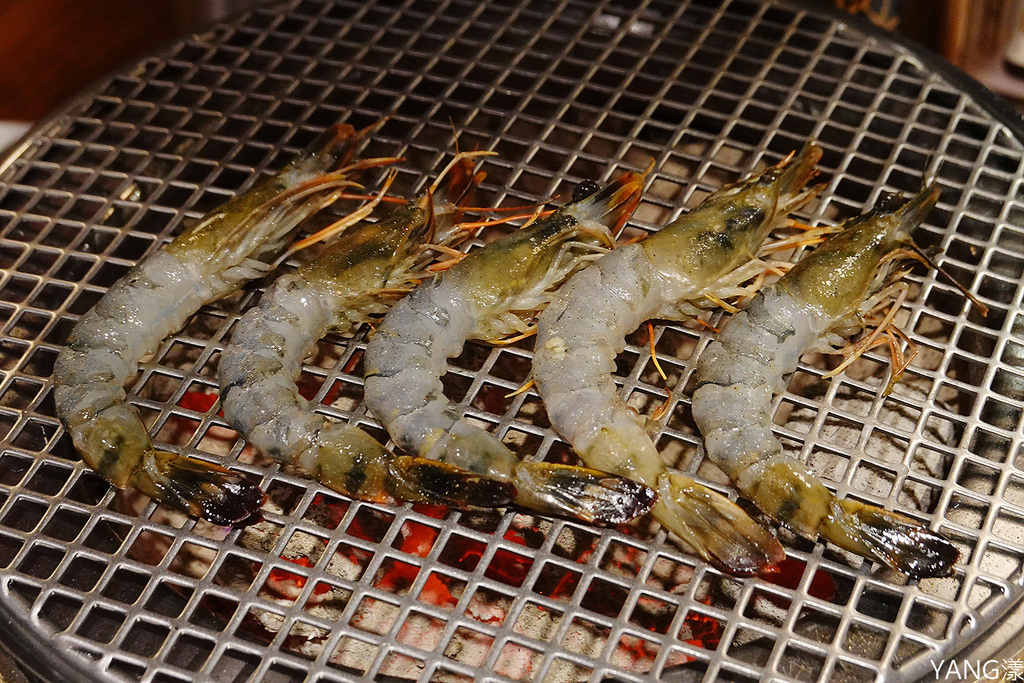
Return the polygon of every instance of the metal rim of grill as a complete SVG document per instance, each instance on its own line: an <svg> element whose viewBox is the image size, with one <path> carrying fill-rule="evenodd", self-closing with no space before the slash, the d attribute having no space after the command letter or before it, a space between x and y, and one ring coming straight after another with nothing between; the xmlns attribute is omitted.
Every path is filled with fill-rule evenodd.
<svg viewBox="0 0 1024 683"><path fill-rule="evenodd" d="M0 166L0 614L5 643L37 670L54 679L221 680L650 680L913 681L931 674L929 660L987 656L1015 645L1024 555L1024 466L1020 425L1024 404L1024 317L1019 312L1024 264L1023 127L1010 108L935 59L912 52L850 17L790 3L713 0L627 2L418 0L296 0L248 13L179 42L106 80L37 127ZM821 378L825 360L806 358L774 408L777 435L842 495L884 504L946 533L964 553L954 577L913 583L835 548L778 531L790 557L777 580L734 579L704 565L641 521L627 529L597 529L515 513L480 515L413 505L394 509L344 499L246 451L212 404L217 356L234 321L259 296L260 286L202 310L149 361L126 390L158 440L250 474L271 497L261 524L225 533L116 492L82 464L53 414L50 373L56 353L75 320L130 266L204 212L246 187L336 121L365 125L390 116L366 152L405 155L397 191L414 192L458 148L494 149L481 203L529 204L655 160L655 172L631 230L654 230L713 190L815 139L822 145L825 192L803 220L831 222L862 211L886 191L915 191L929 175L943 188L939 207L915 235L924 246L941 248L943 266L991 307L987 318L972 312L952 286L922 269L909 276L915 292L900 318L922 352L892 396L882 398L887 361L875 352L830 383ZM693 363L713 334L695 324L655 325L655 344L669 380L656 377L643 329L630 336L615 373L631 405L649 411L671 390L671 413L656 442L672 463L734 496L720 475L703 463L688 410ZM570 452L547 425L536 393L504 398L529 375L529 341L506 349L469 344L445 380L452 399L525 456L560 460ZM300 380L327 414L383 433L359 405L362 338L323 340Z"/></svg>

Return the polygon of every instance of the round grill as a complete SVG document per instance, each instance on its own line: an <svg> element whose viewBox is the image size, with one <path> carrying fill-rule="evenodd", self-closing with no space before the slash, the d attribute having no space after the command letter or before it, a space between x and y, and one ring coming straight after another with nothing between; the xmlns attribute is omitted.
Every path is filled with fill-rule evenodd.
<svg viewBox="0 0 1024 683"><path fill-rule="evenodd" d="M292 0L197 34L109 79L44 123L0 165L0 612L5 644L51 679L175 681L469 681L897 681L932 676L930 661L996 652L1019 627L1024 499L1020 425L1024 395L1024 317L1018 313L1024 264L1021 125L1009 109L959 76L857 22L786 3L712 0L627 2L424 0ZM270 494L263 521L243 529L217 529L113 489L82 464L53 413L50 375L55 357L73 324L127 268L210 209L282 163L326 127L341 120L363 127L387 116L365 153L405 155L397 191L417 191L456 149L494 149L479 204L526 205L655 161L646 196L629 230L654 230L722 185L815 139L823 146L824 193L803 220L830 223L860 212L887 191L914 191L931 175L942 188L942 201L916 235L922 245L940 248L945 268L990 306L987 318L970 309L954 287L921 268L909 277L914 291L899 320L921 350L901 385L884 398L887 359L874 351L833 382L822 379L828 359L807 357L775 405L776 434L841 494L891 507L947 534L963 551L954 577L909 583L877 565L777 529L790 556L774 578L736 580L694 559L645 520L623 529L598 529L516 513L471 514L427 506L386 507L350 501L253 454L219 416L215 397L217 357L240 314L259 296L260 286L202 310L143 364L127 395L161 442L248 474ZM689 322L652 328L665 381L652 364L646 328L632 335L615 374L632 406L649 413L670 394L670 412L656 440L670 462L734 497L720 473L703 461L688 406L695 360L714 333ZM529 378L530 341L505 349L469 344L446 378L448 393L467 415L498 434L524 457L571 461L571 450L551 432L536 393L505 397ZM299 380L324 413L384 434L360 406L362 337L324 339Z"/></svg>

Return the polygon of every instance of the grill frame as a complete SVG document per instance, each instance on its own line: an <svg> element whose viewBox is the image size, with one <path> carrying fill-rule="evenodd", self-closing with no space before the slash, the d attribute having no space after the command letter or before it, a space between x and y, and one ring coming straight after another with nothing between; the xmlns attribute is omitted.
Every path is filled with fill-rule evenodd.
<svg viewBox="0 0 1024 683"><path fill-rule="evenodd" d="M159 662L141 667L138 652L129 657L122 651L96 642L96 632L84 628L92 608L119 613L122 626L116 629L114 637L123 646L129 636L124 624L134 621L166 625L142 598L153 598L157 591L157 583L174 578L194 592L238 598L238 595L214 582L217 567L199 580L178 574L167 569L172 554L180 552L187 544L215 545L196 531L192 521L177 529L150 520L155 511L151 505L138 517L111 509L112 493L107 490L93 500L87 493L73 491L77 485L83 490L96 483L80 464L70 465L67 444L61 445L61 430L53 426L52 409L45 405L50 387L43 372L57 345L51 339L67 333L67 320L80 313L85 301L102 290L104 283L135 260L122 254L132 251L128 243L140 244L151 235L153 238L144 249L150 249L180 227L181 224L198 216L197 206L213 203L215 198L226 198L236 186L246 186L262 172L279 165L284 156L281 146L291 151L298 147L297 140L331 121L326 121L328 112L333 115L343 114L344 110L321 99L319 102L308 102L302 113L308 118L290 129L282 128L282 144L273 144L244 137L260 126L251 115L232 116L228 107L229 120L243 132L245 143L235 137L216 132L206 137L188 128L193 117L206 111L203 103L197 112L157 99L141 128L157 143L154 153L141 144L118 152L110 142L96 141L126 128L117 117L121 115L107 113L107 118L88 115L91 107L119 106L111 93L131 82L141 89L172 82L158 77L160 67L181 70L186 60L166 56L179 55L186 49L196 54L207 46L211 51L227 45L244 28L261 21L267 27L290 19L268 7L249 12L232 22L222 24L197 37L178 42L169 49L139 64L143 76L147 69L158 69L147 82L128 69L101 84L34 129L24 142L0 163L0 189L7 193L0 199L0 215L12 219L4 230L2 246L14 250L13 244L27 245L21 256L5 257L11 268L8 277L2 283L8 298L0 301L6 310L14 310L5 322L3 344L22 351L0 386L0 395L8 396L3 416L15 416L10 431L14 440L3 442L4 454L8 458L8 466L0 466L0 475L13 480L19 466L26 464L28 473L16 485L3 481L7 498L0 510L0 526L5 529L4 540L20 537L2 522L18 517L25 510L40 517L36 521L39 530L44 530L59 514L84 515L88 511L87 519L74 539L63 546L71 549L54 567L53 573L45 578L30 575L30 581L14 567L24 566L32 549L61 547L55 538L18 551L9 560L0 577L4 579L4 599L0 599L1 632L14 639L5 642L23 646L15 653L48 679L102 679L115 675L111 671L123 673L141 670L143 680L177 680L169 677L175 668L167 662L168 652L177 647L180 651L190 646L202 649L196 642L186 642L188 638L202 641L215 629L188 620L197 618L195 601L190 616L164 620L173 627L157 654ZM654 638L662 647L654 666L664 666L669 644L683 621L683 613L699 602L697 578L717 575L672 547L662 551L663 534L643 537L642 529L631 535L609 530L599 532L580 530L579 527L559 521L550 525L543 524L539 547L527 547L503 538L524 519L509 513L496 522L483 522L496 525L490 532L467 526L469 517L455 513L438 520L428 512L406 509L388 512L376 506L355 504L345 510L344 517L338 522L338 530L353 522L362 510L397 515L377 542L364 545L377 553L367 564L363 576L351 585L364 588L373 579L373 573L387 562L412 560L423 568L407 594L396 595L380 588L365 589L363 595L392 601L403 615L413 610L445 623L443 645L449 644L454 631L467 624L466 616L456 618L453 611L425 608L416 596L428 579L429 570L440 568L469 585L508 597L512 591L508 584L485 575L483 567L500 553L522 554L534 562L522 579L522 586L536 586L546 566L577 570L579 586L600 580L614 587L629 583L606 567L578 567L559 554L562 546L559 545L560 533L594 538L594 563L610 554L614 546L632 547L651 554L660 552L667 560L695 570L698 574L681 595L648 586L647 588L630 588L616 617L595 613L593 607L582 604L586 596L575 596L569 604L527 591L511 600L513 612L500 627L479 626L477 633L493 637L495 641L541 652L540 667L534 674L538 680L552 674L556 660L590 668L589 680L618 677L619 680L643 680L645 676L612 664L614 651L606 644L598 656L583 655L552 644L566 635L571 625L567 618L547 646L541 647L536 638L529 638L515 631L518 622L512 617L521 615L528 605L540 605L578 616L590 614L594 621L608 626L609 634L643 636L643 629L631 620L642 596L652 597L663 602L677 599L676 611L667 632ZM959 89L963 93L955 105L959 114L949 116L949 126L958 121L974 124L991 120L1003 129L1005 135L1017 137L1013 142L1019 152L1023 131L1019 117L1003 103L947 65L932 57L909 51L905 48L879 42L885 36L863 24L832 12L802 14L814 21L848 22L844 29L832 23L831 34L843 46L854 42L850 35L869 38L866 47L861 48L860 57L877 52L879 55L894 54L901 67L930 72L928 84L947 96L949 90ZM89 535L101 526L126 525L128 538L136 542L141 534L161 529L171 539L172 549L157 566L155 578L143 588L137 602L118 602L103 593L114 584L118 569L105 569L90 590L63 583L76 561L88 570L91 562L118 558L131 570L128 574L136 577L146 565L130 556L131 542L126 541L114 552L88 545ZM705 131L696 137L708 145L704 150L683 156L683 160L693 165L695 180L684 176L682 194L672 199L654 201L655 209L677 213L699 194L720 185L720 178L743 173L748 159L772 160L783 150L775 149L766 138L756 143L730 142L728 136L716 136ZM828 644L820 644L816 651L807 637L792 632L800 610L791 608L784 629L769 629L752 617L715 610L707 610L725 622L723 641L730 637L734 646L736 631L741 628L758 633L758 629L775 635L778 631L802 647L809 647L815 654L825 653L823 659L833 674L841 661L886 680L901 678L908 680L930 673L922 654L913 658L898 671L892 667L891 656L897 650L898 638L887 638L888 658L868 666L862 656L852 655L839 642L839 633ZM215 352L220 339L217 335L227 327L222 325L212 339L196 339L200 330L174 336L158 353L156 361L145 364L141 380L135 386L144 388L152 375L164 375L181 385L169 397L141 397L133 392L133 403L159 410L167 399L175 400L188 384L210 385L202 370ZM373 643L382 643L366 673L380 676L391 652L402 654L422 662L423 677L436 672L441 665L467 677L505 679L492 672L499 658L501 648L494 648L480 665L469 665L445 654L445 647L439 645L433 651L394 641L395 628L382 635L359 630L357 634ZM533 201L555 191L571 187L571 181L586 178L577 172L576 159L571 164L570 173L530 176L531 171L536 171L532 156L520 155L518 161L505 161L497 175L499 180L492 182L490 190L503 201ZM857 615L859 606L851 601L839 608L808 593L810 577L804 576L800 587L791 590L759 586L753 581L738 582L740 593L735 602L750 608L756 595L796 601L800 607L814 607L834 617L837 613L841 622L837 630L849 628L852 624L873 625L884 631L886 622ZM23 591L26 584L49 596L86 596L81 610L68 626L74 633L64 632L52 640L44 639L39 614L46 611L45 603L32 604L32 616L26 622L24 603L15 602L11 579L16 579ZM744 680L756 677L800 680L799 671L790 676L778 672L779 663L785 658L785 647L777 647L769 653L769 660L756 666L721 649L702 650L694 645L681 651L703 658L709 678L730 673ZM229 637L221 644L218 640L197 673L212 675L217 657L230 649L245 654L236 660L242 668L251 665L253 678L274 673L287 678L285 670L295 670L304 661L294 654L282 654L281 652L256 660L246 659L253 652ZM837 576L854 577L854 588L860 598L877 593L884 596L898 595L901 599L901 613L893 618L902 626L912 609L911 601L934 600L915 587L899 588L885 581L885 575L863 569L841 569ZM967 652L986 639L979 636L985 628L998 628L1015 620L1007 616L1018 607L1020 575L1007 585L1018 592L981 616L982 618L969 637L961 637L955 643L948 638L941 653L947 659L965 648ZM928 237L942 246L965 244L945 258L963 273L963 258L970 258L969 247L981 249L978 267L1005 245L969 234L937 229L932 223ZM580 168L598 169L596 172L606 178L613 174L613 167L637 168L634 159L626 157L633 145L641 141L609 136L612 152L607 158L590 150L579 150ZM470 572L444 564L441 560L446 541L458 535L483 543L488 541L478 567ZM327 10L317 15L311 8L351 8L353 15L348 22L322 20L323 25L338 28L357 26L367 15L376 13L385 2L360 6L344 2L333 4L295 1L281 7L293 9L293 16L327 16ZM415 190L449 150L441 145L414 147L406 169L421 169L403 174L404 189ZM528 7L530 3L517 4L517 16L546 27L565 25L564 13L586 16L586 3L565 0L556 5L541 5L549 16ZM399 553L392 544L398 540L404 525L412 523L434 528L437 538L428 555L422 559ZM39 197L26 199L27 205L11 211L12 193L32 194L23 190L34 186L24 180L29 173L38 179L48 174L59 178L66 172L73 177L65 180L82 183L81 193L58 188L55 192L39 192ZM581 148L607 131L599 117L620 114L617 110L598 111L598 118L590 123L554 126L544 117L528 122L546 136L554 128L567 135L579 134ZM470 380L465 395L477 395L485 377L493 383L493 376L487 375L497 362L499 352L484 353L483 360L470 358L469 364L480 364L475 370L460 366L457 360L454 376ZM392 17L391 28L385 27L366 42L367 50L348 57L347 67L338 75L339 82L359 71L374 72L370 67L361 67L361 61L404 20L402 15ZM978 404L997 393L988 389L996 379L995 373L1013 365L1005 360L994 362L983 377L972 379L980 384L964 384L957 372L950 372L960 390L974 392ZM706 125L706 121L697 121L699 116L707 115L709 99L719 92L702 93L689 109L683 108L680 120L674 125L653 126L663 133L665 129L676 131L676 140L680 140L688 122ZM621 378L624 392L651 392L639 350L643 344L632 343L626 351L637 358L630 371ZM285 535L317 531L315 522L309 520L288 521L287 515L270 513L270 518L282 531L278 543L273 546L279 556L286 547ZM682 385L698 350L704 346L708 335L686 332L682 326L659 326L656 333L661 340L667 328L687 338L686 343L696 349L688 359L683 359L677 376ZM518 416L525 398L502 415L492 415L471 405L467 410L476 417L486 417L501 433L514 428L524 429ZM609 77L601 68L607 65L608 56L616 56L623 42L628 21L610 29L612 38L587 75ZM479 127L467 126L477 137L514 149L517 145L532 145L520 130L501 126L489 139ZM77 163L81 155L62 165L43 158L54 147L74 140L82 154L92 156L89 163ZM405 122L404 138L378 143L382 147L389 145L398 149L408 142L420 143L424 129L437 123L428 116L421 123ZM856 201L844 196L837 183L841 174L833 173L833 180L827 189L825 209L830 206L839 211L859 208ZM241 467L251 474L263 474L264 482L286 489L298 487L301 480L251 465ZM202 76L213 81L205 85L214 93L241 70L239 66L207 69L213 73ZM216 141L225 155L241 152L256 160L251 163L214 161L203 146ZM64 296L67 303L58 304L53 310L23 304L25 301L34 301L47 286L58 289L54 297ZM979 406L951 429L962 430L961 441L967 441L967 434L986 424ZM260 563L259 556L252 548L238 546L245 532L236 530L229 534L225 543L238 556ZM233 308L212 307L204 315L228 321L238 310L252 302L257 293L251 290ZM223 423L209 413L176 411L196 423L196 433L207 431ZM321 407L328 415L351 419L372 429L376 425L358 410L337 407ZM167 144L158 142L174 136L183 129L190 134L183 136L194 141L193 146L182 153L166 153ZM317 680L335 680L347 672L324 667L324 655L321 655L308 667ZM940 297L948 297L949 288L935 280L933 275L917 276L912 280L928 293L939 292ZM20 218L27 223L42 224L39 234L12 240L10 227ZM64 656L67 647L89 646L99 657L102 667L86 665L86 658ZM906 76L895 67L871 69L870 63L857 65L890 84ZM732 15L705 11L702 15L716 18L716 25L727 35L745 37L748 41L756 42L749 29L736 32L722 28L723 18L733 20ZM172 166L168 182L150 172L152 157L163 156ZM51 254L58 252L56 260L64 264L74 262L56 278L54 269L44 270L43 275L33 274L30 269L42 268ZM526 431L540 440L538 451L547 454L557 441L543 428ZM817 563L823 560L821 548L797 543L796 556ZM133 171L111 171L104 164L121 156L138 159ZM970 318L948 314L940 320L953 326L953 333L968 330L980 333L984 328L976 329L960 318ZM602 4L589 15L624 18L624 11L612 1ZM1013 202L1009 199L993 223L992 235L1012 227L1005 208ZM953 492L941 492L942 499L937 505L944 511L952 507L951 495L965 494L965 487L954 481ZM252 605L270 607L258 595L257 579L242 595ZM125 226L102 225L109 217L118 218L118 212L138 208ZM949 152L946 138L946 155L933 160L941 181L956 175L943 175L942 163L956 161L956 155ZM138 202L128 195L120 199L109 199L133 191L132 182L137 188L152 188L153 195ZM63 238L62 228L67 235L78 229L70 249L53 248L47 241ZM95 224L86 215L69 217L63 212L68 206L81 213L92 211L96 215L109 211L109 216ZM1004 493L1014 469L1007 458L997 476ZM966 460L977 465L984 460L960 444L952 457L963 463L966 452L971 455ZM438 16L448 17L452 8L468 7L469 3L451 0L437 6ZM1007 323L992 343L994 349L1006 349L1011 339ZM764 18L769 10L759 8L759 3L731 2L731 7L739 11L753 7L755 15ZM295 508L308 511L313 499L313 486L300 494ZM301 106L301 97L266 98L276 109L284 105ZM1020 183L1020 159L1013 173L995 174L997 181L1009 179L1010 188ZM936 383L941 383L946 373L938 371L949 369L952 360L946 352L935 371ZM790 444L805 436L781 424L777 430ZM912 322L926 314L923 300L912 303L908 307ZM727 147L740 149L742 160L729 160L714 155ZM359 341L342 347L341 366L361 348ZM809 12L803 5L772 4L780 13ZM349 120L367 123L373 107L358 108ZM169 356L176 364L190 360L190 354L198 353L190 362L198 369L165 368ZM300 37L284 45L282 59L294 58ZM316 563L309 575L313 579L325 579L328 573L322 563ZM250 36L288 34L288 30L250 29ZM794 102L805 93L806 75L786 101ZM674 407L686 409L685 391L673 390ZM987 169L975 165L967 177L976 190L980 174ZM49 323L23 321L27 314L52 314ZM578 97L589 82L584 76L563 104ZM677 16L689 9L712 7L711 1L680 5ZM694 437L674 428L676 441L693 446ZM166 409L159 413L154 428L158 432L171 417ZM861 380L850 380L856 390L869 391L875 385ZM706 475L705 469L698 470L699 458L691 457L687 465L691 472ZM651 35L664 39L670 33L667 21L661 32L652 24ZM52 461L30 463L27 456L44 452ZM584 21L573 37L578 43L586 28L594 25L594 20ZM621 98L628 89L603 87L600 91ZM866 190L873 198L884 183L882 176ZM862 139L871 131L867 130L869 116L855 129ZM669 3L649 2L643 7L644 12L667 7ZM859 177L849 170L851 155L842 155L846 177ZM335 632L331 635L334 644L347 633L355 633L349 623L344 626L349 631ZM1015 291L1012 301L1005 305L1008 317L1013 315L1013 304L1019 302L1019 291ZM277 608L293 621L301 608ZM421 68L425 74L448 54L442 54ZM376 83L383 82L393 70L377 69ZM443 93L446 101L460 102L454 95L456 84ZM144 104L147 100L136 93L125 106ZM990 527L978 531L979 541L990 542ZM946 211L953 218L965 214L965 205ZM236 614L229 619L229 627L239 628L243 619ZM661 671L660 674L666 681L681 675L678 671ZM959 357L976 362L984 355L966 352ZM344 613L351 616L358 606L353 597ZM333 532L322 534L332 545L340 542ZM785 399L798 407L802 406L797 396L786 394ZM536 88L523 92L535 101L541 94ZM512 123L528 118L523 111L512 114ZM196 63L191 78L204 71L201 59ZM658 157L659 174L668 157L668 151ZM739 97L740 105L748 106L756 103L750 97ZM832 567L837 561L834 555L825 556L824 563ZM568 55L574 43L568 40L560 55ZM640 568L648 576L652 569L653 559ZM987 133L986 143L998 137L994 127ZM794 20L787 35L792 36L800 33ZM813 365L801 364L801 371L813 375ZM318 400L327 394L329 381L318 391ZM134 666L123 670L114 667L123 660ZM825 213L820 207L809 218L821 219ZM634 113L624 116L624 120L640 121L640 116ZM267 50L248 50L265 60ZM714 77L719 84L724 76L734 76L729 70ZM1020 401L1006 401L1012 410L1019 410ZM262 567L260 576L266 579L273 569ZM512 356L526 357L526 351L512 349ZM877 400L870 404L875 414L883 403ZM313 593L313 580L302 595L309 597ZM228 461L241 450L237 444L228 455ZM191 349L174 350L174 340ZM468 594L459 600L459 608L466 608ZM309 78L308 71L303 82L308 85L321 79ZM99 258L93 258L98 252L110 266L105 269ZM418 3L408 0L401 4L408 8L416 7ZM556 151L551 154L557 159L558 143L547 145ZM336 376L328 371L319 374L329 380ZM792 112L783 107L775 119ZM196 96L201 97L202 79L196 87ZM277 636L273 643L280 649L283 639ZM92 634L92 641L78 632L84 630ZM825 46L820 46L817 54L823 60ZM173 124L174 116L180 116L180 128ZM165 116L169 121L163 124L152 123ZM326 622L313 620L316 626L326 628ZM912 440L921 442L919 427ZM833 106L842 100L838 95L830 101ZM409 99L414 93L411 89L401 96ZM418 35L429 33L429 22ZM267 65L271 77L277 65ZM443 108L436 100L433 113ZM844 487L853 492L848 480L844 479ZM280 569L283 561L276 559L275 569ZM45 198L48 206L36 211ZM699 51L696 47L688 55L693 58ZM190 442L190 448L199 445L199 439ZM993 194L982 187L981 196ZM329 69L346 62L331 62ZM874 119L887 119L876 111ZM9 402L21 400L25 405L13 405ZM903 404L914 405L911 399L903 399ZM802 404L805 408L814 405L812 400ZM469 61L461 74L467 77ZM484 15L485 10L477 10L476 18ZM571 163L562 159L564 171ZM319 68L311 60L308 69ZM96 628L104 628L98 616ZM223 566L224 557L218 556L219 566ZM66 472L67 478L62 484L59 479ZM635 145L647 152L648 145ZM643 24L643 16L632 25ZM647 122L660 123L655 116ZM986 432L1005 436L998 430ZM547 75L556 74L553 65ZM41 442L41 448L27 447ZM1009 437L1010 445L1020 444ZM22 530L24 539L31 530ZM728 123L738 123L726 115ZM624 69L611 69L612 75ZM641 227L654 227L640 221ZM245 91L261 97L255 90ZM463 33L452 37L457 42ZM538 33L537 42L546 36ZM88 278L96 281L82 285ZM721 490L728 492L728 488L719 484ZM47 643L52 643L54 649L48 650ZM56 487L56 494L46 492ZM963 141L954 136L954 143ZM42 252L42 256L33 256L33 253ZM568 175L568 181L558 179ZM990 155L994 149L985 148ZM19 515L12 515L12 511L19 511ZM977 500L969 495L966 500ZM979 274L976 285L982 281ZM461 23L464 33L466 22ZM491 94L499 93L494 87Z"/></svg>

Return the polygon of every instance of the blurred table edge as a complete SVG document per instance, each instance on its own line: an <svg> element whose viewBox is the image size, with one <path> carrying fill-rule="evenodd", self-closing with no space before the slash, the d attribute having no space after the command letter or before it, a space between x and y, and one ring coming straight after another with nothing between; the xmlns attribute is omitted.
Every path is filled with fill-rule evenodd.
<svg viewBox="0 0 1024 683"><path fill-rule="evenodd" d="M24 136L30 129L32 124L28 122L14 121L0 121L0 156L11 146Z"/></svg>

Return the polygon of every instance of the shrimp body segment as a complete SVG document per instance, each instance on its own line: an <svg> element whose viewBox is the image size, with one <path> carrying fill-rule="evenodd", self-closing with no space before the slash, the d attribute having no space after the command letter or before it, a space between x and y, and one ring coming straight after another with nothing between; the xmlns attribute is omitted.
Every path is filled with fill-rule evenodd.
<svg viewBox="0 0 1024 683"><path fill-rule="evenodd" d="M340 189L353 183L340 171L331 170L348 162L360 137L350 126L337 126L283 170L222 205L164 247L143 260L108 290L95 307L81 318L58 357L54 369L56 411L86 463L118 488L134 487L153 498L218 524L233 524L250 516L262 504L263 492L241 476L213 464L155 448L147 430L137 413L125 403L124 384L136 374L140 358L155 351L164 338L182 327L194 311L263 275L285 248L302 220L332 202Z"/></svg>
<svg viewBox="0 0 1024 683"><path fill-rule="evenodd" d="M569 442L587 465L641 481L659 492L652 516L705 559L735 574L754 574L773 565L785 556L777 540L729 499L666 467L640 416L624 402L612 377L616 355L625 348L625 336L648 318L682 320L711 305L706 295L721 297L762 268L752 260L769 232L785 222L787 214L810 201L816 190L804 188L821 154L817 147L809 146L795 159L711 195L699 206L641 242L616 249L574 276L540 317L532 373L554 429Z"/></svg>
<svg viewBox="0 0 1024 683"><path fill-rule="evenodd" d="M380 420L400 448L444 466L461 468L509 485L513 494L507 501L493 500L494 506L514 505L549 515L570 517L593 523L620 523L647 512L655 497L649 489L630 480L585 468L543 463L522 463L498 438L464 420L444 396L441 377L447 370L447 359L458 355L467 339L494 341L526 331L535 312L549 302L552 290L584 264L596 244L612 247L611 231L622 225L637 205L642 178L629 172L602 190L585 197L578 196L551 215L478 249L397 304L380 325L366 351L365 401L370 411ZM409 470L409 489L429 490L432 497L459 506L458 495L432 483L424 467Z"/></svg>
<svg viewBox="0 0 1024 683"><path fill-rule="evenodd" d="M879 561L914 578L948 576L959 554L952 543L908 517L858 501L837 499L800 461L784 454L781 443L772 435L771 404L774 393L782 390L784 376L796 369L799 358L808 349L828 350L852 331L862 327L861 317L884 293L901 258L907 256L912 245L909 232L921 222L937 201L938 190L927 188L907 202L893 196L869 212L851 220L771 287L764 289L744 310L735 316L701 356L697 365L697 386L692 401L694 420L704 436L708 456L734 480L739 490L772 518L808 538L822 537L848 550Z"/></svg>
<svg viewBox="0 0 1024 683"><path fill-rule="evenodd" d="M392 453L358 427L333 421L313 412L311 403L300 395L294 380L300 375L302 361L326 333L350 334L359 324L378 318L413 285L426 261L424 245L435 237L449 247L467 234L464 230L447 232L459 210L456 204L428 191L377 222L364 222L347 230L315 259L300 266L294 274L281 277L265 292L258 305L242 316L220 361L221 398L225 417L256 449L282 462L292 464L337 491L364 500L391 502L393 498L388 471L395 466ZM472 176L472 163L467 156L457 165L447 193L457 200L469 195L480 178Z"/></svg>

